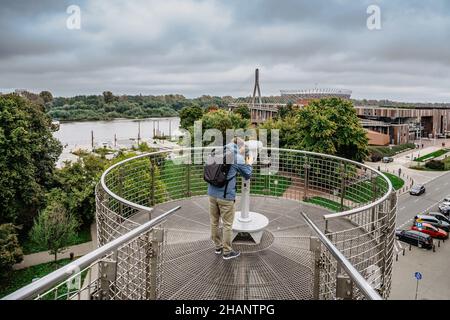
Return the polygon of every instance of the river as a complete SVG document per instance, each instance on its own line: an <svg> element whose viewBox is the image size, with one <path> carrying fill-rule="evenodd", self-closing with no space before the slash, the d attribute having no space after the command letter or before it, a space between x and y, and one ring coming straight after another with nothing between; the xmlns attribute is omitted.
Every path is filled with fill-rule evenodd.
<svg viewBox="0 0 450 320"><path fill-rule="evenodd" d="M133 119L121 119L105 121L61 122L59 130L54 132L54 136L62 143L64 149L58 161L58 167L64 160L70 160L74 161L78 158L70 152L79 149L91 150L92 146L92 134L95 147L106 146L112 148L129 147L136 143L139 133L141 141L150 141L154 136L169 135L174 136L179 130L180 120L177 116L170 118L157 118L141 119L137 120Z"/></svg>

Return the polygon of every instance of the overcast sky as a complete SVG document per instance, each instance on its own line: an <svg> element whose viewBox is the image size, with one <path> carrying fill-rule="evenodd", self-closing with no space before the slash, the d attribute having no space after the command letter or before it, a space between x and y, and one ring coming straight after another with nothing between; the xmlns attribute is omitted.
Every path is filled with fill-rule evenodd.
<svg viewBox="0 0 450 320"><path fill-rule="evenodd" d="M81 1L42 0L36 1L0 0L0 92L22 87L33 91L50 90L55 95L98 94L108 89L117 94L154 94L177 93L190 97L206 94L219 95L246 96L252 92L254 68L259 67L261 71L261 87L263 95L278 95L280 89L302 89L318 87L351 89L355 98L390 99L400 101L450 102L450 0L363 0L359 1L349 0L225 0L217 1L183 0L103 0ZM368 30L366 23L369 16L366 11L371 3L381 7L381 30ZM71 30L66 27L66 21L70 15L66 12L68 5L78 5L81 10L81 30Z"/></svg>

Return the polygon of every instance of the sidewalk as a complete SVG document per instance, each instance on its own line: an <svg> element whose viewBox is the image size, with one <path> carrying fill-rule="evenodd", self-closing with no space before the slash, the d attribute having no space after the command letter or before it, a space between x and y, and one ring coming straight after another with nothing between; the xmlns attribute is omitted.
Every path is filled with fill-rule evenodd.
<svg viewBox="0 0 450 320"><path fill-rule="evenodd" d="M366 164L376 169L380 166L380 171L393 172L398 176L398 170L401 169L401 175L405 174L413 180L415 184L424 184L429 182L433 180L438 177L447 173L446 171L423 171L411 169L407 166L412 162L413 158L425 155L436 151L442 149L442 144L435 144L437 145L425 146L424 148L411 150L400 154L393 157L395 162L388 163L376 162L377 163L370 162ZM446 145L449 146L448 142Z"/></svg>
<svg viewBox="0 0 450 320"><path fill-rule="evenodd" d="M70 253L73 252L75 257L79 257L84 255L92 251L97 248L97 244L96 227L95 223L91 225L91 233L92 241L72 246L66 249L64 253L58 254L57 258L58 260L66 258L70 258ZM22 256L24 260L20 263L14 265L12 269L17 270L27 268L36 265L48 262L54 261L54 256L47 251L45 251Z"/></svg>

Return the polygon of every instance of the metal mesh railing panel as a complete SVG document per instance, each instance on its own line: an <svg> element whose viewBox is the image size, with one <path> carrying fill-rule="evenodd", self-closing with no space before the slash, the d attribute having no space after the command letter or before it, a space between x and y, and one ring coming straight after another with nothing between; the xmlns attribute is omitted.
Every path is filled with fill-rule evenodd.
<svg viewBox="0 0 450 320"><path fill-rule="evenodd" d="M156 298L170 299L312 299L314 290L313 280L317 271L309 244L311 232L300 217L300 207L306 202L319 210L316 221L336 246L365 278L384 297L388 296L391 283L393 244L396 208L395 196L387 197L390 183L376 171L360 164L335 157L293 150L265 149L254 165L251 185L252 205L265 212L270 221L261 245L248 250L245 245L236 244L244 253L239 260L227 263L211 254L212 244L209 238L209 227L207 197L207 185L203 180L203 161L207 148L171 153L166 151L135 157L109 168L96 188L96 214L98 244L103 245L125 234L158 214L156 209L182 204L188 213L175 214L163 223L163 242L157 242L158 250L154 251L153 229L139 236L83 271L85 286L62 294L64 283L58 285L39 298L142 299ZM336 299L336 277L339 268L330 253L322 248L319 267L319 299ZM355 209L352 214L323 220L324 213L345 211ZM103 277L109 261L115 266L114 276L109 272L107 281ZM240 194L241 184L238 179L236 192ZM363 297L355 287L355 298ZM356 210L365 206L366 210Z"/></svg>

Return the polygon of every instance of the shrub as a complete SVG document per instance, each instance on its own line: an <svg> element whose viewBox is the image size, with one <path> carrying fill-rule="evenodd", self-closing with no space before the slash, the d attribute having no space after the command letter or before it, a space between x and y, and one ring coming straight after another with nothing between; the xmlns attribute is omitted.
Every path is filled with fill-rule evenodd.
<svg viewBox="0 0 450 320"><path fill-rule="evenodd" d="M23 255L21 247L20 247L17 235L17 228L13 224L7 223L9 224L1 224L0 227L0 278L6 275L11 269L14 264L20 262L22 259Z"/></svg>
<svg viewBox="0 0 450 320"><path fill-rule="evenodd" d="M443 170L445 169L445 165L443 161L437 160L431 160L425 164L425 167L429 169L436 170Z"/></svg>
<svg viewBox="0 0 450 320"><path fill-rule="evenodd" d="M382 160L383 156L382 154L377 151L372 151L370 155L370 158L371 162L377 162Z"/></svg>

